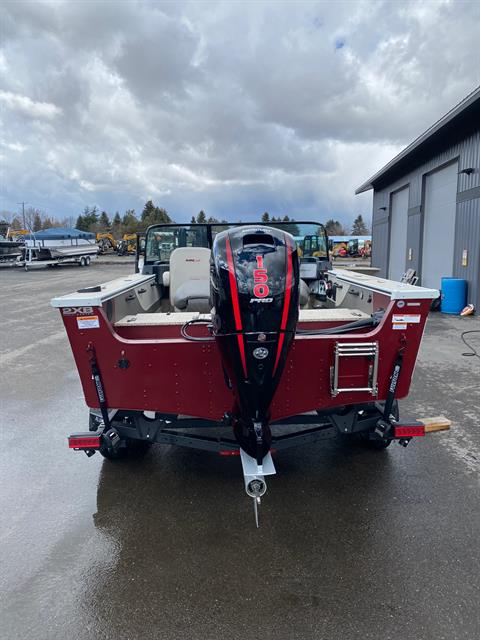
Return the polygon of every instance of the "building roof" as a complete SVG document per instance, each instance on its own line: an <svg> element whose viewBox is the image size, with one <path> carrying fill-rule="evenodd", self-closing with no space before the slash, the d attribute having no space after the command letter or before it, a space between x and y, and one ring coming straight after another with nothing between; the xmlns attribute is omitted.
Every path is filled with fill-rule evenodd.
<svg viewBox="0 0 480 640"><path fill-rule="evenodd" d="M359 194L374 188L380 182L399 171L409 163L420 157L438 142L439 138L455 131L459 134L463 130L458 126L460 122L476 118L480 115L480 85L446 114L436 122L369 179L356 189L355 193Z"/></svg>

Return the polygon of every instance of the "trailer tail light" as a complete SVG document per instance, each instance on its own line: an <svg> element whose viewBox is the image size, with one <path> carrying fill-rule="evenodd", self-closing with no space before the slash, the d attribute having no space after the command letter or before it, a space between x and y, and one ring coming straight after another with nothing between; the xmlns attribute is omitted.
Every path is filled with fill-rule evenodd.
<svg viewBox="0 0 480 640"><path fill-rule="evenodd" d="M240 449L230 449L228 450L222 450L218 451L219 455L223 457L240 456ZM270 452L272 455L276 453L277 449L270 449Z"/></svg>
<svg viewBox="0 0 480 640"><path fill-rule="evenodd" d="M396 425L394 428L394 438L416 437L420 437L425 436L425 425L422 423L415 423L417 424L405 425Z"/></svg>
<svg viewBox="0 0 480 640"><path fill-rule="evenodd" d="M74 449L80 450L91 449L99 449L101 445L101 436L89 434L73 434L68 437L69 448Z"/></svg>

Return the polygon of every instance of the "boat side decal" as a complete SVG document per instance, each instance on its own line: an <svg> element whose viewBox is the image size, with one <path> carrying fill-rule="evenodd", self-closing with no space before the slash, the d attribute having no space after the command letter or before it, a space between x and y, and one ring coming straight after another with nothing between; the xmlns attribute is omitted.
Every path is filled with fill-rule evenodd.
<svg viewBox="0 0 480 640"><path fill-rule="evenodd" d="M100 327L99 319L98 315L93 315L89 316L80 316L76 317L78 329L92 329Z"/></svg>
<svg viewBox="0 0 480 640"><path fill-rule="evenodd" d="M84 306L82 307L62 307L62 313L64 316L71 315L82 315L84 316L93 314L93 306Z"/></svg>

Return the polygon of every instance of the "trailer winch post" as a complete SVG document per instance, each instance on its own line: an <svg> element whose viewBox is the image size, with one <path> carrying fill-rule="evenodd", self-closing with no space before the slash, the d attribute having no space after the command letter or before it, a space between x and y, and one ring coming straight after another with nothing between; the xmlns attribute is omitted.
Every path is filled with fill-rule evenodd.
<svg viewBox="0 0 480 640"><path fill-rule="evenodd" d="M111 425L107 407L105 394L100 372L96 358L95 349L92 343L88 343L87 350L89 354L89 361L96 392L105 428L105 430L109 430Z"/></svg>
<svg viewBox="0 0 480 640"><path fill-rule="evenodd" d="M391 414L402 367L406 345L405 344L405 337L402 337L401 345L395 360L390 380L382 418L378 422L375 428L375 434L384 439L389 433L392 427L392 419Z"/></svg>

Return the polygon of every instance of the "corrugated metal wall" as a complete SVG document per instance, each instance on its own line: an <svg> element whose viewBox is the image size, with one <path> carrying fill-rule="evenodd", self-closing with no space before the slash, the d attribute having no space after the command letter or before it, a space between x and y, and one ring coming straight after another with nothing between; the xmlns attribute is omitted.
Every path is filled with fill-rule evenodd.
<svg viewBox="0 0 480 640"><path fill-rule="evenodd" d="M419 271L422 233L422 216L423 194L425 175L442 166L458 159L460 171L465 168L472 167L476 169L471 175L459 174L458 180L456 230L455 245L454 275L469 280L469 300L480 307L480 130L454 145L453 145L434 156L427 162L417 167L409 173L380 190L374 190L372 225L372 264L380 268L380 275L386 277L388 272L389 218L391 207L391 194L404 186L409 186L409 207L406 266ZM464 249L468 252L468 266L462 266L462 256ZM409 250L411 250L411 259L409 259Z"/></svg>

